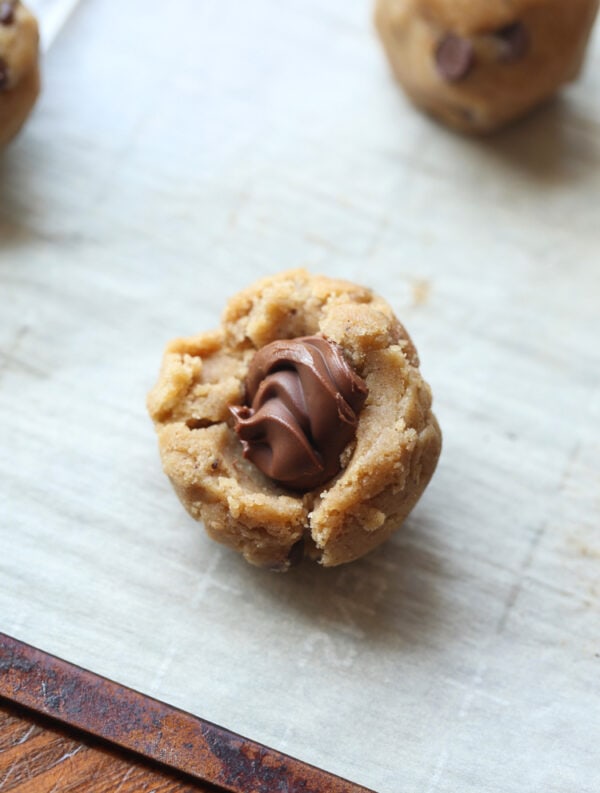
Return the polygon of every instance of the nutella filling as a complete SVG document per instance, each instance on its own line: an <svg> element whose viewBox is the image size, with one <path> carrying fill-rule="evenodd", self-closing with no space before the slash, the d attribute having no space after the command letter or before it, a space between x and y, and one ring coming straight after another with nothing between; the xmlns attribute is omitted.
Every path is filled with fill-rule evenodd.
<svg viewBox="0 0 600 793"><path fill-rule="evenodd" d="M235 420L235 429L242 443L244 456L251 461L266 475L278 483L292 490L304 492L324 484L341 470L340 455L355 435L359 414L368 394L365 381L352 370L338 345L319 336L310 336L273 342L258 351L251 362L246 382L246 405L229 408Z"/></svg>

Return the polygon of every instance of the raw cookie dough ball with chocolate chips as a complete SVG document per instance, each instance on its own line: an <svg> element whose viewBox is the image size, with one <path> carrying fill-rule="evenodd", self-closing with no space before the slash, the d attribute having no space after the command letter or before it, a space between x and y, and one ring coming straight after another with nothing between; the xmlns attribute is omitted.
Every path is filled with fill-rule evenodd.
<svg viewBox="0 0 600 793"><path fill-rule="evenodd" d="M40 83L39 78L38 53L39 39L37 21L19 0L0 0L0 146L5 145L16 135L28 116L38 96Z"/></svg>
<svg viewBox="0 0 600 793"><path fill-rule="evenodd" d="M376 24L396 77L412 100L441 121L462 131L477 133L489 132L522 115L554 94L558 88L576 77L582 62L586 45L598 7L598 0L376 0Z"/></svg>
<svg viewBox="0 0 600 793"><path fill-rule="evenodd" d="M229 300L219 330L172 342L167 348L158 382L148 397L148 407L157 431L163 466L186 509L205 525L211 537L241 552L250 563L284 571L306 555L329 567L352 561L377 546L398 528L416 503L434 472L441 449L441 433L431 409L431 391L420 375L416 348L387 303L366 288L297 270L262 280Z"/></svg>

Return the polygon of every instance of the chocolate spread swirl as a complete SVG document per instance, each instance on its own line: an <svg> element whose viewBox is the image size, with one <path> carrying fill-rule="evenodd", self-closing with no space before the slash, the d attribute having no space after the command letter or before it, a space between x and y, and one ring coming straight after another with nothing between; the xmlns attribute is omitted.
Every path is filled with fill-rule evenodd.
<svg viewBox="0 0 600 793"><path fill-rule="evenodd" d="M338 345L319 336L311 336L273 342L258 351L251 362L246 382L246 405L229 408L235 419L235 429L242 442L244 456L250 460L266 475L287 488L304 492L324 484L341 470L340 455L355 434L360 411L368 394L365 382L351 368Z"/></svg>

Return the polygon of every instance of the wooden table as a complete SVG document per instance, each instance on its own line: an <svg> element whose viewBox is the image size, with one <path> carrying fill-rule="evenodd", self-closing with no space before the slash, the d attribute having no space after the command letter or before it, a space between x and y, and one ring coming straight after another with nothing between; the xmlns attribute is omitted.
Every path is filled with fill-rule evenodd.
<svg viewBox="0 0 600 793"><path fill-rule="evenodd" d="M67 790L71 792L160 790L169 793L184 791L204 793L275 793L282 790L306 793L374 793L270 749L204 720L126 688L8 637L0 634L0 789L17 793L53 793Z"/></svg>
<svg viewBox="0 0 600 793"><path fill-rule="evenodd" d="M133 759L128 755L114 751L92 739L71 733L50 722L31 717L30 714L15 707L0 703L0 777L5 790L23 793L48 793L52 791L85 791L89 793L104 793L108 790L119 790L124 793L153 790L162 793L188 793L210 789L200 787Z"/></svg>
<svg viewBox="0 0 600 793"><path fill-rule="evenodd" d="M0 467L0 631L382 793L515 793L525 791L596 793L600 782L600 582L600 276L598 235L600 182L600 46L596 36L584 76L557 101L491 141L471 141L446 132L411 109L394 86L373 33L368 2L179 0L153 11L141 0L118 4L89 0L80 4L45 55L45 93L23 136L0 158ZM183 513L162 474L144 403L167 339L216 326L228 295L261 276L297 266L366 283L388 297L417 343L444 433L444 450L436 477L402 533L376 553L346 568L322 571L308 565L287 576L270 576L211 543Z"/></svg>

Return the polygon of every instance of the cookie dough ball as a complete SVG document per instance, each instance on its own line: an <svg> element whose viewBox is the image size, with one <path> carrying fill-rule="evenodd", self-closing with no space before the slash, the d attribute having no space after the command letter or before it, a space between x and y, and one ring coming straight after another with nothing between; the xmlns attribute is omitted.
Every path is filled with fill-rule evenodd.
<svg viewBox="0 0 600 793"><path fill-rule="evenodd" d="M147 401L155 425L164 469L189 514L204 523L211 537L241 552L250 563L283 571L306 555L328 567L355 560L387 539L402 523L431 479L441 450L441 432L431 409L431 391L421 376L415 346L387 303L366 288L297 270L262 280L229 300L220 329L172 342L167 349L158 381Z"/></svg>
<svg viewBox="0 0 600 793"><path fill-rule="evenodd" d="M38 57L39 37L37 21L19 0L0 0L0 146L5 145L18 133L35 103L40 88Z"/></svg>
<svg viewBox="0 0 600 793"><path fill-rule="evenodd" d="M450 126L466 132L479 133L490 132L519 117L549 98L564 84L576 78L583 60L586 45L598 7L598 0L377 0L375 18L377 27L396 77L410 98L419 106Z"/></svg>

